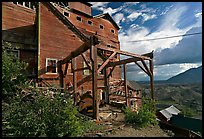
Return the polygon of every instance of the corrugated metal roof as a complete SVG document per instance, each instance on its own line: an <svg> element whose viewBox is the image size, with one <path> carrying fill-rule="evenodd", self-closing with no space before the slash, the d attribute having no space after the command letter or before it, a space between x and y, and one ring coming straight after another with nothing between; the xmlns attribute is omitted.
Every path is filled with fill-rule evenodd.
<svg viewBox="0 0 204 139"><path fill-rule="evenodd" d="M170 114L166 109L162 110L159 112L167 118L167 120L171 120L170 119L172 116L171 112Z"/></svg>
<svg viewBox="0 0 204 139"><path fill-rule="evenodd" d="M177 108L172 105L171 106L165 109L160 111L160 113L161 113L168 119L166 120L170 120L170 118L174 115L179 115L177 114L181 112L181 111L177 109Z"/></svg>
<svg viewBox="0 0 204 139"><path fill-rule="evenodd" d="M181 112L181 111L177 109L177 108L172 105L171 106L165 109L166 110L170 113L175 115L179 115L177 114Z"/></svg>

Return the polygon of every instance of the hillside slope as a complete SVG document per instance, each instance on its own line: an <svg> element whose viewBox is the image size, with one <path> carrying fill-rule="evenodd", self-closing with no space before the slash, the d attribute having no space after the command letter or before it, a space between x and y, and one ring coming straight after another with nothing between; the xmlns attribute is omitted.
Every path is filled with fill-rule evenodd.
<svg viewBox="0 0 204 139"><path fill-rule="evenodd" d="M192 68L184 72L170 78L165 82L170 83L202 83L202 66L201 66L197 68Z"/></svg>

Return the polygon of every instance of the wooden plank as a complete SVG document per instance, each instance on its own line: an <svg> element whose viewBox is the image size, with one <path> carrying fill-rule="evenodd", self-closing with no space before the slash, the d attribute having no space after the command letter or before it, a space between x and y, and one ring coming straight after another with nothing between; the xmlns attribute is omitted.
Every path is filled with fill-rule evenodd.
<svg viewBox="0 0 204 139"><path fill-rule="evenodd" d="M64 78L62 68L61 62L57 63L58 70L59 78L60 87L63 88L64 88Z"/></svg>
<svg viewBox="0 0 204 139"><path fill-rule="evenodd" d="M149 77L150 75L149 74L139 63L135 62L135 64L141 68Z"/></svg>
<svg viewBox="0 0 204 139"><path fill-rule="evenodd" d="M77 81L76 76L77 76L75 71L76 67L76 58L73 58L71 62L72 62L71 65L72 70L73 74L73 89L74 93L76 93L77 87Z"/></svg>
<svg viewBox="0 0 204 139"><path fill-rule="evenodd" d="M113 66L109 73L107 77L108 79L111 75L112 77L112 73L115 67L116 66Z"/></svg>
<svg viewBox="0 0 204 139"><path fill-rule="evenodd" d="M105 50L113 52L118 52L116 53L128 56L131 56L135 58L138 58L146 60L148 60L152 59L146 56L143 56L136 54L128 52L123 51L118 49L110 48L105 47L101 45L97 45L97 48L103 50Z"/></svg>
<svg viewBox="0 0 204 139"><path fill-rule="evenodd" d="M87 67L83 68L79 68L74 70L75 72L85 70L90 69Z"/></svg>
<svg viewBox="0 0 204 139"><path fill-rule="evenodd" d="M64 75L67 75L68 65L70 63L66 63L64 73Z"/></svg>
<svg viewBox="0 0 204 139"><path fill-rule="evenodd" d="M85 54L82 53L81 55L87 66L90 71L92 71L92 69L91 64L87 61L88 59Z"/></svg>
<svg viewBox="0 0 204 139"><path fill-rule="evenodd" d="M68 63L71 59L76 57L90 48L90 42L89 41L84 43L80 46L80 47L73 52L71 52L71 54L67 56L67 57L60 61L63 61L61 63L63 64Z"/></svg>
<svg viewBox="0 0 204 139"><path fill-rule="evenodd" d="M141 61L143 65L148 73L149 76L152 76L152 74L148 67L147 66L143 59L141 59Z"/></svg>
<svg viewBox="0 0 204 139"><path fill-rule="evenodd" d="M125 64L123 64L124 70L124 84L125 92L126 106L128 106L128 97L127 84L127 74L126 76L127 72L127 65Z"/></svg>
<svg viewBox="0 0 204 139"><path fill-rule="evenodd" d="M99 68L97 71L98 74L106 65L107 65L111 58L112 59L114 57L117 52L113 52L115 53L111 54L111 56L105 61L103 63Z"/></svg>
<svg viewBox="0 0 204 139"><path fill-rule="evenodd" d="M99 120L99 103L98 99L97 84L97 74L98 76L97 69L97 49L93 44L93 39L92 37L90 38L91 42L91 52L90 50L91 57L90 55L92 62L92 85L93 101L93 118L97 120Z"/></svg>
<svg viewBox="0 0 204 139"><path fill-rule="evenodd" d="M106 76L108 76L107 73L108 72L106 67L105 69L104 72L105 70L104 75L104 79L105 93L105 103L109 104L109 90L110 92L109 87L109 78Z"/></svg>
<svg viewBox="0 0 204 139"><path fill-rule="evenodd" d="M150 70L152 74L151 74L150 78L151 92L151 97L154 101L154 82L153 69L153 60L150 60L149 62L150 66Z"/></svg>
<svg viewBox="0 0 204 139"><path fill-rule="evenodd" d="M129 63L137 61L140 61L142 59L138 58L129 58L127 59L114 62L110 62L107 66L107 67L111 67L115 66Z"/></svg>

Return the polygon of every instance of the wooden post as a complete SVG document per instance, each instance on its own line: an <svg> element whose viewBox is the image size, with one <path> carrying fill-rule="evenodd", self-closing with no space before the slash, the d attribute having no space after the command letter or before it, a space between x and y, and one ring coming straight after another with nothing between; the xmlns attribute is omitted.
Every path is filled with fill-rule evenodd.
<svg viewBox="0 0 204 139"><path fill-rule="evenodd" d="M76 70L75 72L76 66L76 58L73 58L71 61L71 65L73 76L73 90L74 96L76 95L77 84L76 77ZM76 103L75 96L74 98L74 104L76 104Z"/></svg>
<svg viewBox="0 0 204 139"><path fill-rule="evenodd" d="M150 79L151 93L151 97L153 101L154 99L154 83L153 70L153 60L149 60L150 70L151 74Z"/></svg>
<svg viewBox="0 0 204 139"><path fill-rule="evenodd" d="M123 64L124 70L124 82L125 94L126 102L126 106L128 106L128 98L127 85L127 74L126 76L127 70L127 65L125 64Z"/></svg>
<svg viewBox="0 0 204 139"><path fill-rule="evenodd" d="M154 104L155 101L154 96L154 82L153 69L153 59L151 60L149 60L150 72L151 72L150 79L151 95L151 98L153 102L153 110L156 112L155 102Z"/></svg>
<svg viewBox="0 0 204 139"><path fill-rule="evenodd" d="M90 50L92 65L92 86L93 102L93 118L97 120L98 122L99 118L99 101L98 101L99 99L97 89L97 74L98 76L97 69L97 48L93 45L93 43L94 45L93 40L94 42L93 37L90 37L91 41L91 50Z"/></svg>
<svg viewBox="0 0 204 139"><path fill-rule="evenodd" d="M58 61L57 65L58 67L59 78L60 88L62 88L61 92L62 90L63 92L64 84L64 75L63 74L61 61Z"/></svg>
<svg viewBox="0 0 204 139"><path fill-rule="evenodd" d="M104 71L105 71L104 74L104 79L105 93L105 103L109 104L109 78L107 77L107 73L108 71L107 70L109 69L105 68Z"/></svg>

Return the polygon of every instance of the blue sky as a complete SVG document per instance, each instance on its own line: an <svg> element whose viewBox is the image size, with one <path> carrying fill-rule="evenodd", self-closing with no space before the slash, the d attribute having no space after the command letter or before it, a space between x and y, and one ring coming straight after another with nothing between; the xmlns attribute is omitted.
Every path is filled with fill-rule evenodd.
<svg viewBox="0 0 204 139"><path fill-rule="evenodd" d="M202 34L194 35L195 36L178 37L167 39L158 40L150 41L132 42L130 41L143 40L164 37L169 36L173 36L192 33L202 32L202 2L89 2L93 5L92 8L92 14L95 15L105 13L109 13L115 21L120 27L119 34L119 38L121 49L122 50L138 54L142 54L150 52L154 49L154 76L155 80L165 80L189 69L198 67L202 65ZM149 80L149 77L138 67L133 63L129 63L127 69L127 78L130 80Z"/></svg>

